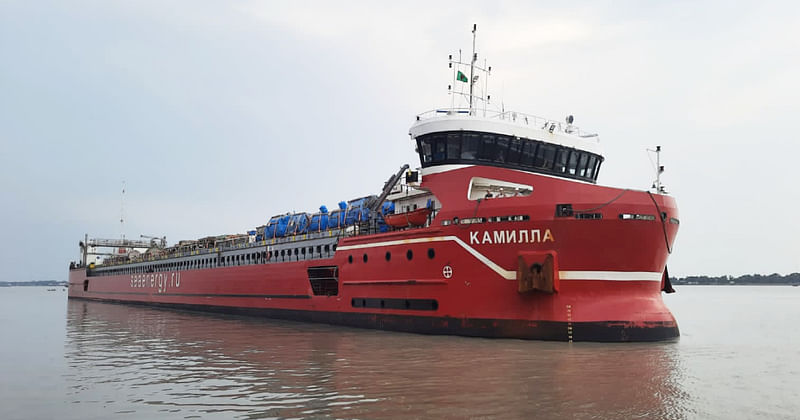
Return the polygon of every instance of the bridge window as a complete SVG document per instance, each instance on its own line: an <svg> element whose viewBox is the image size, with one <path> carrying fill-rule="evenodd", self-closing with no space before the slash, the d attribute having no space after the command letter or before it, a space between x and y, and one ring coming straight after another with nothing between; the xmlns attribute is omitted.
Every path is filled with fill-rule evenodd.
<svg viewBox="0 0 800 420"><path fill-rule="evenodd" d="M507 159L508 163L512 164L516 164L520 162L520 157L522 153L523 145L522 140L516 137L510 140L508 154Z"/></svg>
<svg viewBox="0 0 800 420"><path fill-rule="evenodd" d="M460 134L451 133L447 135L447 159L459 159L460 155L461 145L461 138Z"/></svg>
<svg viewBox="0 0 800 420"><path fill-rule="evenodd" d="M540 173L553 174L568 178L574 178L592 182L596 180L603 157L564 146L546 143L540 141L493 133L467 132L459 132L425 134L417 138L419 155L423 167L445 164L460 163L488 165L518 169Z"/></svg>
<svg viewBox="0 0 800 420"><path fill-rule="evenodd" d="M434 161L440 161L446 159L446 151L447 145L444 136L439 135L434 137Z"/></svg>
<svg viewBox="0 0 800 420"><path fill-rule="evenodd" d="M590 178L594 178L594 171L597 160L595 156L591 155L590 157L589 155L588 163L586 171L586 177Z"/></svg>
<svg viewBox="0 0 800 420"><path fill-rule="evenodd" d="M574 151L572 151L569 156L568 167L568 173L571 175L576 175L577 171L578 159L578 152Z"/></svg>
<svg viewBox="0 0 800 420"><path fill-rule="evenodd" d="M561 148L557 151L554 170L559 173L566 173L566 170L569 150Z"/></svg>
<svg viewBox="0 0 800 420"><path fill-rule="evenodd" d="M537 147L537 143L529 141L526 141L523 145L522 154L520 164L524 166L533 166L535 163L535 154Z"/></svg>
<svg viewBox="0 0 800 420"><path fill-rule="evenodd" d="M432 141L425 141L427 142L422 142L419 149L421 156L423 164L433 162L432 147Z"/></svg>
<svg viewBox="0 0 800 420"><path fill-rule="evenodd" d="M480 140L480 135L476 133L464 133L463 135L461 153L461 160L475 160L477 157L478 147ZM424 139L423 142L424 145Z"/></svg>
<svg viewBox="0 0 800 420"><path fill-rule="evenodd" d="M500 163L506 162L507 155L509 146L509 140L507 136L499 136L496 141L496 147L494 153L494 161Z"/></svg>
<svg viewBox="0 0 800 420"><path fill-rule="evenodd" d="M534 162L534 166L543 169L548 170L552 169L554 164L556 152L556 147L553 145L545 144L541 144L538 148L536 153L536 157Z"/></svg>
<svg viewBox="0 0 800 420"><path fill-rule="evenodd" d="M495 139L495 135L489 134L483 134L481 137L481 143L479 147L478 160L485 161L493 161L496 150Z"/></svg>
<svg viewBox="0 0 800 420"><path fill-rule="evenodd" d="M579 177L586 177L587 166L588 158L588 154L584 153L581 153L578 165L578 173Z"/></svg>

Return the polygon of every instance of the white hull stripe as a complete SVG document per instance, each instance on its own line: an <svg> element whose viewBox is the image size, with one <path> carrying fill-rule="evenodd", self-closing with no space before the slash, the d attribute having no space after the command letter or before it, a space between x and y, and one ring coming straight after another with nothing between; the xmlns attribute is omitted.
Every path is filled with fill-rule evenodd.
<svg viewBox="0 0 800 420"><path fill-rule="evenodd" d="M421 171L423 178L427 175L439 174L470 167L477 166L472 164L446 164L444 165L438 165L426 168L422 168ZM519 169L505 168L501 168L505 170L509 170L530 175L534 175L554 179L561 181L592 185L596 185L594 183L575 179L561 177L554 175L545 174L545 173L532 172Z"/></svg>
<svg viewBox="0 0 800 420"><path fill-rule="evenodd" d="M344 251L389 246L412 244L418 243L452 241L455 242L478 260L504 278L510 280L517 280L516 271L506 270L479 252L456 236L440 236L434 237L418 238L370 243L338 247L337 250ZM590 280L613 281L661 281L663 273L655 272L606 271L559 271L559 280Z"/></svg>
<svg viewBox="0 0 800 420"><path fill-rule="evenodd" d="M470 164L448 164L444 165L438 165L431 167L426 168L422 168L421 171L423 178L423 180L426 175L430 175L440 173L448 172L454 170L461 169L473 166L475 166Z"/></svg>
<svg viewBox="0 0 800 420"><path fill-rule="evenodd" d="M656 281L660 282L662 279L662 273L656 272L637 272L615 271L559 271L559 276L560 280L595 280L618 281Z"/></svg>

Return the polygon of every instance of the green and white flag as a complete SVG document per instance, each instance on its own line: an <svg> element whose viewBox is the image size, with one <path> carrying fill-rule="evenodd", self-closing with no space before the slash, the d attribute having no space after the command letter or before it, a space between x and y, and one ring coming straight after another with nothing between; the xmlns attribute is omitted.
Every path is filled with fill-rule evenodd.
<svg viewBox="0 0 800 420"><path fill-rule="evenodd" d="M467 77L460 71L458 71L457 74L457 80L465 83L469 81Z"/></svg>

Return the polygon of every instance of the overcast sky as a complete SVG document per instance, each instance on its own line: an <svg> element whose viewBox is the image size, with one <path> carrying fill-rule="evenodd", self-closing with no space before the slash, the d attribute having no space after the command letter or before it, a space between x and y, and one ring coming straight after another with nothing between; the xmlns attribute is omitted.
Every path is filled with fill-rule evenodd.
<svg viewBox="0 0 800 420"><path fill-rule="evenodd" d="M669 264L672 276L800 272L800 145L796 116L800 114L800 3L796 2L614 2L567 2L568 7L545 2L434 2L86 1L0 1L0 233L0 281L66 279L68 262L78 257L77 243L84 235L119 238L122 180L126 181L124 234L133 239L142 234L167 236L169 242L248 230L285 211L306 211L379 191L385 180L403 164L419 165L407 132L417 113L449 104L447 54L471 49L471 24L478 23L478 52L494 68L489 88L494 102L508 109L559 119L572 113L581 128L599 133L606 157L599 179L600 184L646 189L655 177L645 149L661 144L666 172L662 179L679 204L682 225Z"/></svg>

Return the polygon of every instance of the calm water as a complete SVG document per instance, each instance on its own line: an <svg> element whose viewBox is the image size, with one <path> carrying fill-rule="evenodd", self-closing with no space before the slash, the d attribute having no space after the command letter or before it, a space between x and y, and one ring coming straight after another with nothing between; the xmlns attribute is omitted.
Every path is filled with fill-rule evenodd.
<svg viewBox="0 0 800 420"><path fill-rule="evenodd" d="M667 343L629 344L554 343L415 335L77 301L67 301L64 291L49 292L44 288L2 288L0 296L0 419L212 418L646 418L798 418L800 408L800 287L690 286L666 298L682 329L681 340Z"/></svg>

